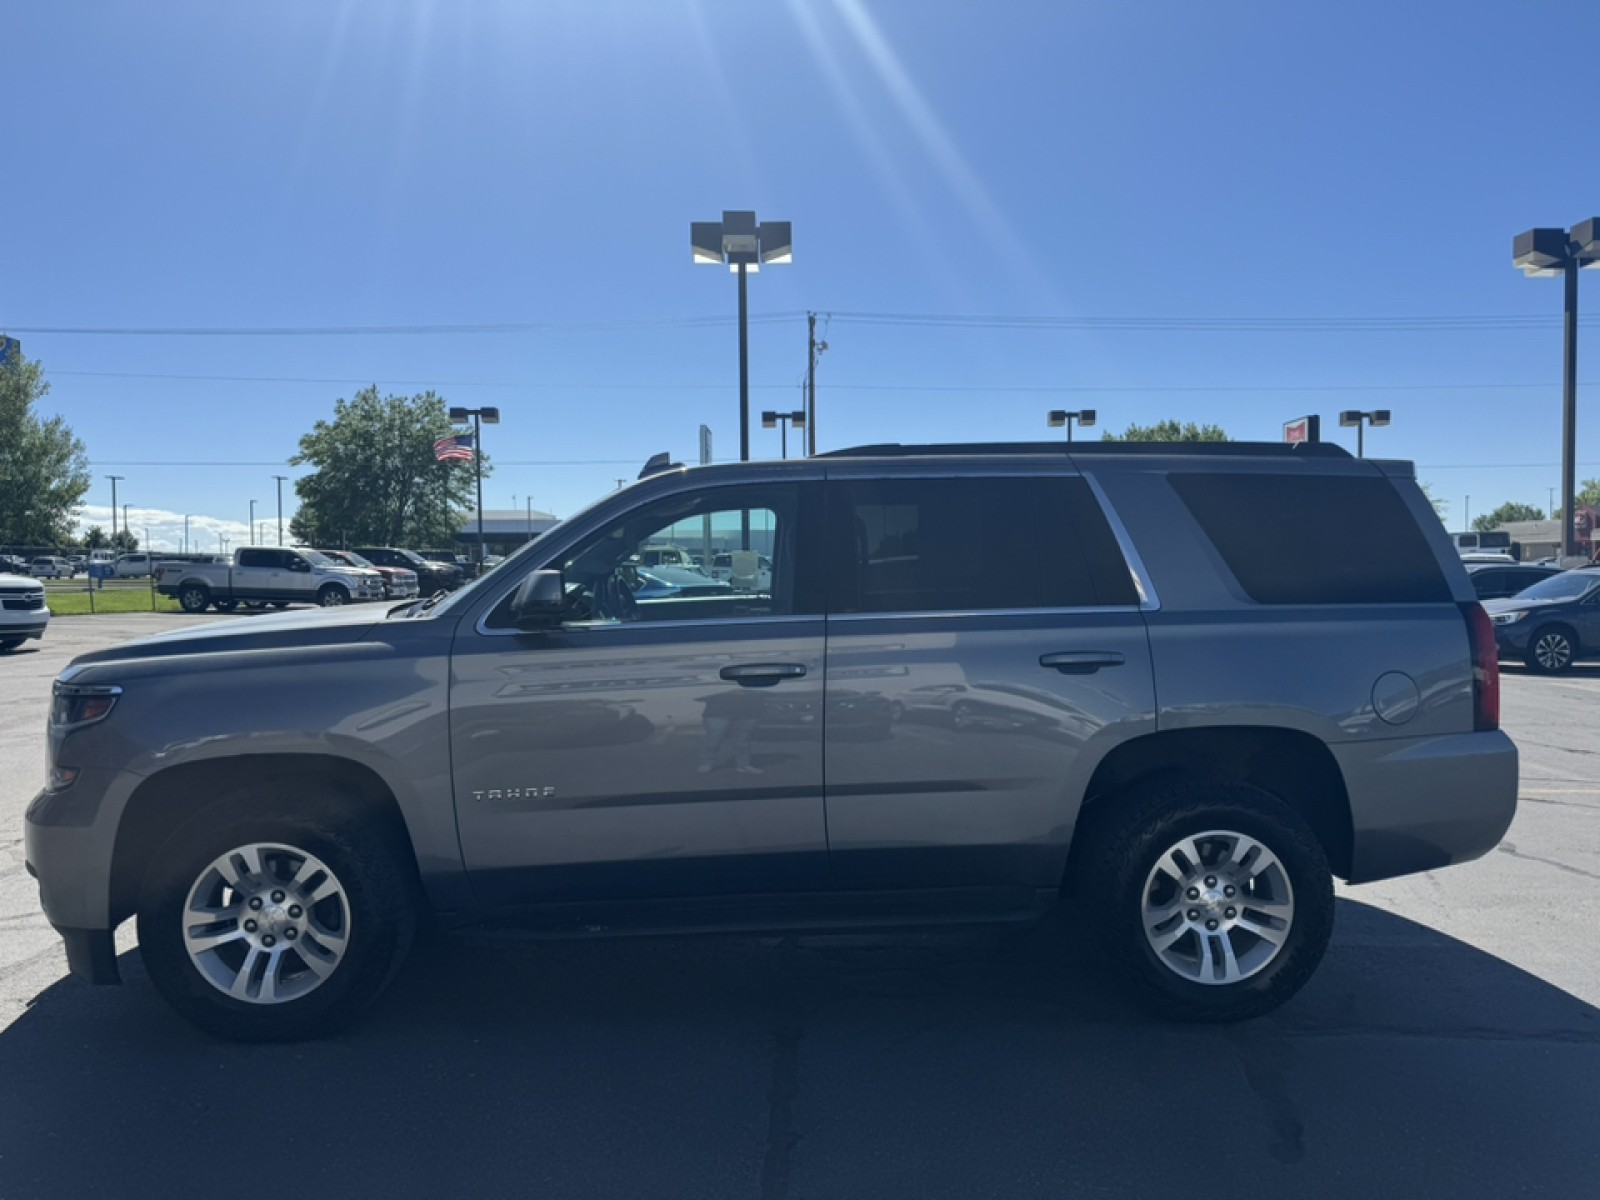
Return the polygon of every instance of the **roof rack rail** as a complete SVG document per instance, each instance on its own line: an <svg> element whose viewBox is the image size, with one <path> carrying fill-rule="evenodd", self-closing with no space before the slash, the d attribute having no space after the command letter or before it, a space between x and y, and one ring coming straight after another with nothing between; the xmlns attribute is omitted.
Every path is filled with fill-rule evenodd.
<svg viewBox="0 0 1600 1200"><path fill-rule="evenodd" d="M826 452L816 457L831 458L874 457L955 457L1025 455L1097 456L1164 455L1349 458L1350 454L1344 447L1329 443L1231 442L1091 442L1073 443L1051 441L1047 442L1023 442L916 444L885 443L859 446Z"/></svg>

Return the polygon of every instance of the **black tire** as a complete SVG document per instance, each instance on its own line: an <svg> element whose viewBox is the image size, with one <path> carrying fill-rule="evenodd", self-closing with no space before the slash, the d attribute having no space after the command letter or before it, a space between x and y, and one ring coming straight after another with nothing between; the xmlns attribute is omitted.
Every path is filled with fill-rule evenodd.
<svg viewBox="0 0 1600 1200"><path fill-rule="evenodd" d="M235 611L238 605L238 601L234 599L223 599L214 601L214 606L218 612L227 613Z"/></svg>
<svg viewBox="0 0 1600 1200"><path fill-rule="evenodd" d="M350 593L343 586L329 583L322 586L315 595L317 604L324 607L341 606L350 603Z"/></svg>
<svg viewBox="0 0 1600 1200"><path fill-rule="evenodd" d="M1557 624L1540 627L1530 638L1525 656L1525 663L1532 671L1543 674L1561 674L1571 670L1577 657L1577 640L1572 630L1566 626Z"/></svg>
<svg viewBox="0 0 1600 1200"><path fill-rule="evenodd" d="M212 601L209 588L202 584L186 584L179 588L178 599L180 606L185 612L194 613L203 613Z"/></svg>
<svg viewBox="0 0 1600 1200"><path fill-rule="evenodd" d="M210 1033L230 1040L256 1042L298 1040L326 1035L340 1029L370 1006L401 967L415 932L421 895L403 835L374 820L342 820L336 815L341 798L335 791L295 786L296 802L286 806L279 788L267 783L245 789L192 817L175 831L152 858L143 881L137 915L139 949L157 991L188 1020ZM324 980L300 997L273 1004L253 1003L228 996L198 970L184 943L184 915L191 889L217 858L238 847L259 843L287 846L322 861L341 886L349 907L348 942L341 958Z"/></svg>
<svg viewBox="0 0 1600 1200"><path fill-rule="evenodd" d="M1157 1015L1173 1020L1222 1023L1262 1016L1291 998L1315 972L1331 937L1334 915L1332 872L1316 836L1300 816L1275 796L1246 783L1171 777L1102 802L1112 807L1091 814L1083 835L1091 840L1073 856L1083 866L1076 890L1092 914L1108 959L1135 1002ZM1147 880L1166 851L1188 836L1224 829L1257 840L1279 860L1293 893L1293 917L1280 948L1259 970L1234 983L1202 983L1182 975L1162 960L1146 935L1142 914Z"/></svg>

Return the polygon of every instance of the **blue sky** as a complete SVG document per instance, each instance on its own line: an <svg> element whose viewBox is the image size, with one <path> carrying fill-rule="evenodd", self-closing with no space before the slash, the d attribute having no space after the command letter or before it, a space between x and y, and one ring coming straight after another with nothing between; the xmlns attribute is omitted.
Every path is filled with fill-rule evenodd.
<svg viewBox="0 0 1600 1200"><path fill-rule="evenodd" d="M805 363L805 309L820 312L830 347L819 370L819 444L825 449L864 441L1043 438L1049 407L1095 407L1108 428L1171 417L1222 424L1233 436L1276 439L1284 419L1318 411L1334 439L1339 408L1391 408L1395 423L1368 436L1372 453L1413 459L1458 520L1512 498L1542 506L1559 480L1560 283L1525 279L1509 265L1514 232L1600 215L1600 160L1586 147L1596 76L1552 52L1593 17L1585 3L1082 3L1071 0L589 0L546 2L283 0L267 7L169 1L160 5L34 4L7 8L0 326L44 363L54 388L46 403L83 436L96 467L89 516L105 518L111 473L159 543L173 544L172 512L238 538L252 497L273 513L273 479L305 430L364 382L500 407L487 505L572 512L661 449L692 458L699 424L712 426L719 458L737 455L735 285L725 270L690 264L687 225L739 207L794 223L795 261L751 280L753 408L795 407ZM307 328L500 324L517 332L312 335L31 332L38 330ZM849 314L984 315L1048 322L1020 327L884 323ZM1580 477L1600 475L1600 423L1580 417ZM1579 375L1600 382L1600 338L1586 321ZM1420 320L1517 316L1485 328L1419 328ZM1172 318L1160 328L1095 328L1105 318ZM777 455L777 432L755 429L755 454ZM1600 313L1600 271L1585 275L1585 302ZM1360 332L1337 327L1343 318L1384 318Z"/></svg>

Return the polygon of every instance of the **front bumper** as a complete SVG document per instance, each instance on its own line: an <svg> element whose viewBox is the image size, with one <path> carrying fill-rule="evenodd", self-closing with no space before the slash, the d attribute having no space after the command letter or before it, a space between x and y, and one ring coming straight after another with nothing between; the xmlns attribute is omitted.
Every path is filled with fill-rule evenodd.
<svg viewBox="0 0 1600 1200"><path fill-rule="evenodd" d="M0 639L10 639L14 638L35 639L41 638L49 623L52 614L48 608L26 610L0 609Z"/></svg>
<svg viewBox="0 0 1600 1200"><path fill-rule="evenodd" d="M1524 621L1511 625L1494 627L1498 650L1501 657L1520 659L1526 655L1531 637L1533 622Z"/></svg>
<svg viewBox="0 0 1600 1200"><path fill-rule="evenodd" d="M1353 833L1350 883L1368 882L1433 869L1482 857L1501 841L1516 812L1518 783L1518 752L1513 742L1501 731L1439 737L1338 744L1330 747L1343 775L1349 799Z"/></svg>
<svg viewBox="0 0 1600 1200"><path fill-rule="evenodd" d="M112 932L117 922L111 910L111 877L116 832L128 800L143 778L128 772L84 768L70 788L40 792L27 807L24 824L25 867L38 883L41 909L65 940L71 973L90 982L117 982Z"/></svg>

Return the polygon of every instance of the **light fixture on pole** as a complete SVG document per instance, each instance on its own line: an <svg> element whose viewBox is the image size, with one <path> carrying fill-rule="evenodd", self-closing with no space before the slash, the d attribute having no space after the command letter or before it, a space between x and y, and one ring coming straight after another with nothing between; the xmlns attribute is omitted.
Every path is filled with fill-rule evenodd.
<svg viewBox="0 0 1600 1200"><path fill-rule="evenodd" d="M765 411L762 415L762 424L764 428L781 427L781 457L787 459L787 434L791 425L797 432L803 432L806 427L806 414L803 409L790 412Z"/></svg>
<svg viewBox="0 0 1600 1200"><path fill-rule="evenodd" d="M1346 410L1340 412L1340 426L1345 427L1356 427L1358 431L1358 457L1364 457L1364 428L1369 424L1374 427L1385 427L1391 423L1391 410L1376 410L1370 411Z"/></svg>
<svg viewBox="0 0 1600 1200"><path fill-rule="evenodd" d="M256 530L254 513L257 500L251 499L249 502L249 517L248 544L254 546L256 541Z"/></svg>
<svg viewBox="0 0 1600 1200"><path fill-rule="evenodd" d="M277 485L277 543L280 548L283 544L283 519L282 484L289 477L282 475L273 475Z"/></svg>
<svg viewBox="0 0 1600 1200"><path fill-rule="evenodd" d="M1051 427L1067 427L1067 439L1070 444L1073 439L1073 423L1076 422L1078 426L1085 428L1095 426L1097 419L1096 410L1087 409L1075 411L1052 410L1048 413L1047 424Z"/></svg>
<svg viewBox="0 0 1600 1200"><path fill-rule="evenodd" d="M1600 218L1591 218L1566 230L1558 228L1535 228L1515 236L1513 243L1513 264L1530 277L1564 276L1562 481L1563 511L1561 541L1563 558L1578 554L1576 532L1576 455L1575 440L1577 373L1578 295L1577 270L1600 267Z"/></svg>
<svg viewBox="0 0 1600 1200"><path fill-rule="evenodd" d="M111 508L112 534L113 539L117 531L117 512L118 508L117 497L117 483L126 478L119 475L108 475L104 477L111 481L112 489L112 504Z"/></svg>
<svg viewBox="0 0 1600 1200"><path fill-rule="evenodd" d="M693 262L705 264L726 264L738 278L739 393L740 461L749 461L748 317L746 281L747 272L757 272L762 264L784 264L792 262L791 222L758 222L754 211L724 211L721 222L691 222L691 243Z"/></svg>
<svg viewBox="0 0 1600 1200"><path fill-rule="evenodd" d="M500 415L497 407L468 408L464 407L451 407L449 411L449 419L453 422L465 421L470 417L473 423L473 460L476 479L477 521L477 564L481 574L485 554L481 464L482 458L481 425L499 423Z"/></svg>

